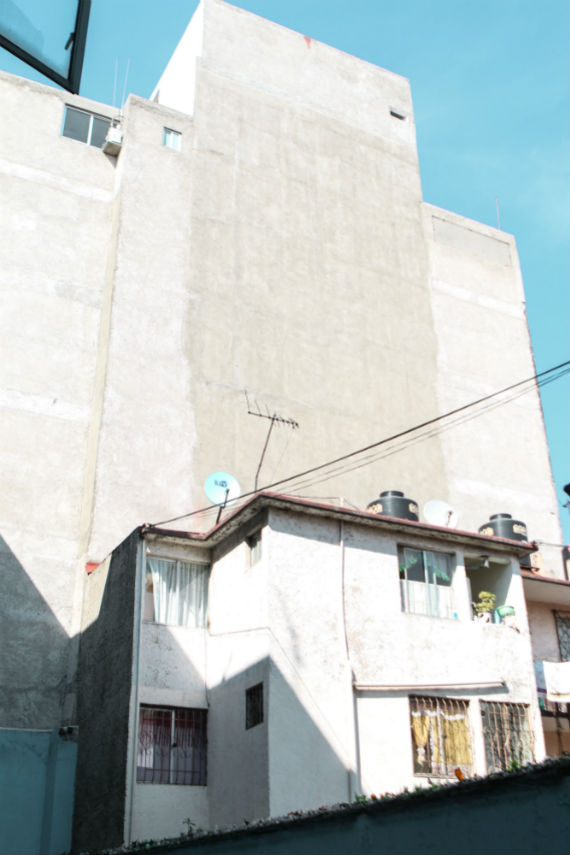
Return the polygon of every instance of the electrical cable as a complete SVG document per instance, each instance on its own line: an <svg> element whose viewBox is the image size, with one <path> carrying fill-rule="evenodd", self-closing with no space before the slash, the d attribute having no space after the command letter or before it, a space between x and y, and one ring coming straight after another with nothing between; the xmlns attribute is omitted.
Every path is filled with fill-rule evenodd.
<svg viewBox="0 0 570 855"><path fill-rule="evenodd" d="M534 385L518 391L505 400L494 401L479 411L462 414L450 423L432 428L425 432L408 438L402 442L389 448L373 452L357 463L344 464L322 476L307 480L288 488L289 494L298 494L299 490L309 488L325 481L336 475L342 475L371 464L408 448L418 442L437 436L453 427L485 414L498 407L510 403L533 389ZM538 384L540 388L569 372L565 370L554 377L548 378ZM296 480L294 475L291 480Z"/></svg>
<svg viewBox="0 0 570 855"><path fill-rule="evenodd" d="M410 435L478 406L516 389L520 390L516 395L512 396L505 401L500 401L488 407L484 408L483 412L511 401L535 387L531 385L523 391L519 389L526 384L535 384L539 386L544 386L567 373L570 359L542 372L536 374L454 409L361 448L331 460L243 494L231 503L245 499L262 492L305 477L314 473L364 454L399 439ZM151 524L153 526L161 526L216 509L219 510L219 505L209 505L199 509ZM370 460L366 462L359 461L353 468L368 465L375 460ZM422 438L430 438L423 434L419 437L414 437L412 441L418 441ZM328 480L336 471L328 475L322 480ZM453 426L461 420L457 420L447 427ZM410 443L402 443L402 447L407 447ZM389 453L397 453L392 448ZM557 375L548 377L558 371Z"/></svg>

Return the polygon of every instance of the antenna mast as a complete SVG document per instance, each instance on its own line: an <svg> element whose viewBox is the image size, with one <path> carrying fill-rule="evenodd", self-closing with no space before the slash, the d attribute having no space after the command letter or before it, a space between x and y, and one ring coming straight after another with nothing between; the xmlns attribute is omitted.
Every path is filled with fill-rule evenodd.
<svg viewBox="0 0 570 855"><path fill-rule="evenodd" d="M247 390L244 390L246 401L248 414L256 417L268 419L270 422L267 434L259 462L255 476L254 483L254 491L257 491L259 475L268 445L271 434L275 423L285 424L295 430L299 428L298 422L293 419L283 417L274 412L272 415L266 405L263 413L255 400L255 410L252 410L249 400Z"/></svg>

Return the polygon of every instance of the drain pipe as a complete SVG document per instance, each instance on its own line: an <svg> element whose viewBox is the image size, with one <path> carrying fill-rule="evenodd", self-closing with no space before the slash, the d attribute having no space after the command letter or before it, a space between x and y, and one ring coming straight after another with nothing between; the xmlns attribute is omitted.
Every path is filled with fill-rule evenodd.
<svg viewBox="0 0 570 855"><path fill-rule="evenodd" d="M139 711L139 677L142 607L143 598L142 593L145 577L145 563L146 543L141 535L138 546L136 564L135 597L133 616L133 633L130 705L129 714L125 792L124 844L128 846L131 842L133 817L134 795L136 776L138 719Z"/></svg>
<svg viewBox="0 0 570 855"><path fill-rule="evenodd" d="M345 573L345 551L344 520L339 520L339 536L341 583L342 619L346 659L349 675L349 688L350 698L349 709L347 718L352 726L347 728L347 752L350 758L350 765L347 771L348 787L348 800L350 804L354 801L356 789L354 785L354 777L358 788L360 777L360 771L358 725L356 701L356 694L354 690L355 678L350 658L350 652L347 629L346 608Z"/></svg>

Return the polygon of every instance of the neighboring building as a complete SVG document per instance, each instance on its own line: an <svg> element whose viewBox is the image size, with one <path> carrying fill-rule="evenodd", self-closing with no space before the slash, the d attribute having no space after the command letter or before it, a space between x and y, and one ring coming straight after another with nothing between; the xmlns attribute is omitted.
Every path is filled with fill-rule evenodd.
<svg viewBox="0 0 570 855"><path fill-rule="evenodd" d="M533 550L532 545L263 493L252 499L204 536L145 527L135 530L87 579L79 665L79 745L73 849L79 851L183 833L186 819L205 829L353 800L357 794L396 792L437 781L482 775L544 758L544 747L519 561ZM470 597L483 585L498 592L498 604L514 607L516 626L474 621Z"/></svg>
<svg viewBox="0 0 570 855"><path fill-rule="evenodd" d="M570 752L570 582L566 580L545 578L527 571L522 572L527 604L539 699L547 754L552 757Z"/></svg>
<svg viewBox="0 0 570 855"><path fill-rule="evenodd" d="M0 625L3 661L0 745L13 770L0 791L0 803L8 818L34 816L22 832L19 819L6 847L14 851L58 852L65 848L72 810L77 729L78 656L86 565L97 564L142 520L159 522L204 506L203 484L209 474L222 468L237 477L244 493L253 490L269 423L248 415L245 397L301 425L296 432L274 431L264 457L259 486L274 482L426 421L534 374L518 257L511 235L423 203L410 90L407 80L217 0L203 0L150 101L131 96L120 115L111 107L0 73L0 98L3 108L0 178L6 211L0 256L5 303L0 401L4 410L0 450L5 485L0 499L4 616ZM399 448L356 469L347 466L323 483L306 481L284 487L364 507L380 489L398 487L421 504L438 496L456 506L464 530L476 531L495 512L508 512L528 525L529 537L539 543L544 577L562 578L560 526L537 387L525 395ZM174 525L208 530L216 518L206 513Z"/></svg>

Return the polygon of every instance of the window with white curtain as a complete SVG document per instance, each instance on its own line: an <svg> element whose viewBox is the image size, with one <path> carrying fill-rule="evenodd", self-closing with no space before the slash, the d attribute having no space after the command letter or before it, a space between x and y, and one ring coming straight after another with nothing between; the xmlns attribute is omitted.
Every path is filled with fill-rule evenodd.
<svg viewBox="0 0 570 855"><path fill-rule="evenodd" d="M209 565L205 564L147 556L146 563L146 593L144 619L155 623L199 628L205 626L208 594Z"/></svg>
<svg viewBox="0 0 570 855"><path fill-rule="evenodd" d="M441 553L402 547L399 551L400 575L400 584L402 611L436 617L449 618L455 617L452 581L453 570L452 565L452 556Z"/></svg>

